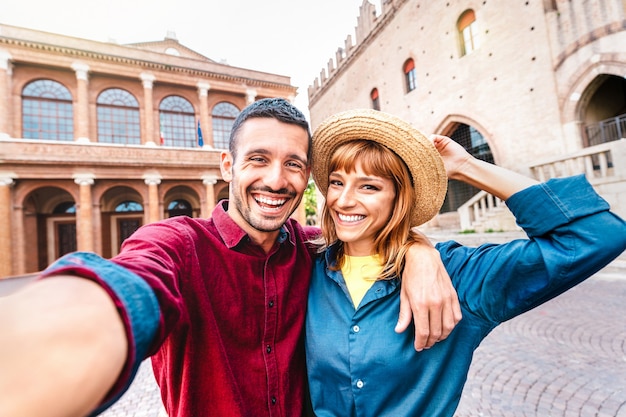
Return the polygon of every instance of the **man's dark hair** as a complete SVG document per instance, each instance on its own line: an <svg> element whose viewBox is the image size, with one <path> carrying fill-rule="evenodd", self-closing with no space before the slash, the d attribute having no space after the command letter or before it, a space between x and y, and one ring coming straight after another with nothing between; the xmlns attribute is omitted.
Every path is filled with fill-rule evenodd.
<svg viewBox="0 0 626 417"><path fill-rule="evenodd" d="M236 155L236 142L239 131L244 122L252 118L273 118L281 122L296 125L301 127L307 132L308 140L308 148L307 159L309 164L311 163L312 153L312 140L308 122L303 113L294 106L288 101L282 98L266 98L254 102L242 110L233 123L229 140L229 150L235 159Z"/></svg>

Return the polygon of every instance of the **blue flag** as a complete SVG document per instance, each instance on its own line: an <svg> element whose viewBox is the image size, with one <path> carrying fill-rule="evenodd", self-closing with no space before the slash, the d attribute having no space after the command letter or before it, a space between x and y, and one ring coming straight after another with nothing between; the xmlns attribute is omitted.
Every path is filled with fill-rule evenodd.
<svg viewBox="0 0 626 417"><path fill-rule="evenodd" d="M198 118L197 127L198 145L199 147L203 147L204 144L203 139L202 132L200 124L200 120Z"/></svg>

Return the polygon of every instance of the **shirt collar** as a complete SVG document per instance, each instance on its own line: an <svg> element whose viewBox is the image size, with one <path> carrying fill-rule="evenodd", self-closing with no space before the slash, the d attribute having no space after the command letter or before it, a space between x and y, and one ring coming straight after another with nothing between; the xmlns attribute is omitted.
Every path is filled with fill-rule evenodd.
<svg viewBox="0 0 626 417"><path fill-rule="evenodd" d="M251 241L248 236L247 232L242 229L227 213L228 205L228 200L221 200L216 206L212 213L212 218L216 228L221 238L229 249L231 249L243 243L247 243ZM282 244L288 241L293 245L295 244L288 228L284 224L279 231L277 242L278 244Z"/></svg>

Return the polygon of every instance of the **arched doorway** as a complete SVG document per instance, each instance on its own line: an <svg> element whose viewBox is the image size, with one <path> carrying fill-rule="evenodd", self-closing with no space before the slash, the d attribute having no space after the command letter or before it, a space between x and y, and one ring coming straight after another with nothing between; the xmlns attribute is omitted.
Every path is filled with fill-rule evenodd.
<svg viewBox="0 0 626 417"><path fill-rule="evenodd" d="M201 211L199 195L191 188L186 186L175 186L166 193L164 197L165 214L165 218L168 218L178 216L199 217Z"/></svg>
<svg viewBox="0 0 626 417"><path fill-rule="evenodd" d="M494 158L488 143L482 134L475 128L466 124L459 123L450 135L448 136L463 146L470 154L479 159L490 163L494 163ZM448 191L443 205L441 211L443 213L455 211L472 197L480 191L476 188L461 181L449 180L448 185Z"/></svg>
<svg viewBox="0 0 626 417"><path fill-rule="evenodd" d="M127 238L144 223L144 213L143 200L140 194L135 190L129 187L123 186L119 186L108 189L102 198L102 249L104 257L109 258L118 254L123 241Z"/></svg>
<svg viewBox="0 0 626 417"><path fill-rule="evenodd" d="M25 246L30 249L25 252L26 271L32 271L43 270L52 262L62 256L77 249L76 232L76 213L75 202L70 192L55 186L44 186L34 190L27 195L23 204Z"/></svg>
<svg viewBox="0 0 626 417"><path fill-rule="evenodd" d="M626 137L626 79L613 75L603 74L598 76L589 84L582 95L580 109L580 118L583 122L583 146L587 147L617 140Z"/></svg>

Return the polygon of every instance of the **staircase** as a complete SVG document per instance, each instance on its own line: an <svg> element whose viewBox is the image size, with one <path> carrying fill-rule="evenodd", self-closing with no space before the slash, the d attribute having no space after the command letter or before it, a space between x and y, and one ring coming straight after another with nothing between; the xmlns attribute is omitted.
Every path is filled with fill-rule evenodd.
<svg viewBox="0 0 626 417"><path fill-rule="evenodd" d="M626 139L622 139L586 148L569 155L541 162L530 167L533 176L538 180L544 182L551 178L562 177L584 174L599 194L609 202L613 211L622 217L626 219ZM458 220L458 226L448 218L441 218L444 214L425 225L427 230L451 230L455 228L459 231L482 233L520 231L512 214L508 209L503 201L486 192L481 191L470 199L457 210Z"/></svg>

